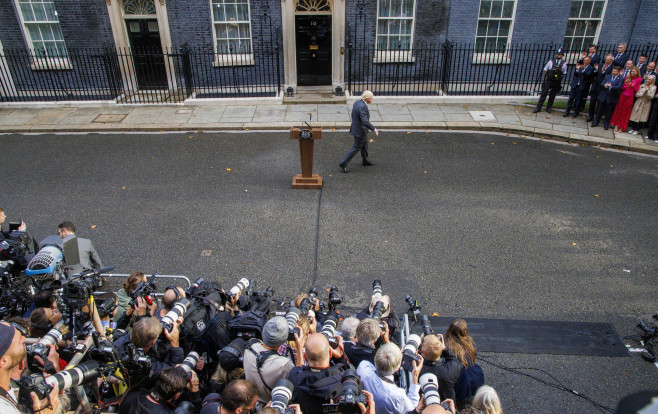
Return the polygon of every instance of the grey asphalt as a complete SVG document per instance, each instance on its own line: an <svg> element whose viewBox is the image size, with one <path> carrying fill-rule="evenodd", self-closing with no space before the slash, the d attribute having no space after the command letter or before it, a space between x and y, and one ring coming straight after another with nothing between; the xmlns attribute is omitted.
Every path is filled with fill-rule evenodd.
<svg viewBox="0 0 658 414"><path fill-rule="evenodd" d="M226 288L242 277L257 278L260 287L274 285L277 297L291 297L312 287L326 288L335 283L350 307L367 304L373 278L380 278L396 309L403 311L405 294L416 296L426 312L448 317L466 317L611 322L622 336L635 333L634 324L657 311L656 194L658 187L658 157L511 135L418 130L384 131L369 144L374 167L364 167L353 159L349 174L339 173L338 162L352 143L348 133L327 131L316 145L315 172L324 177L324 190L291 190L292 177L300 171L298 145L286 132L143 133L0 135L3 152L3 182L0 201L10 220L22 218L35 238L54 233L58 222L71 219L78 228L78 234L92 239L105 265L115 265L117 274L138 270L220 279ZM610 407L629 392L656 387L658 368L634 356L626 358L481 353L484 358L506 366L543 369L574 390ZM499 391L506 413L598 413L594 406L574 395L481 362L487 381ZM544 373L528 369L528 373L551 381ZM201 256L202 250L212 250L210 256Z"/></svg>

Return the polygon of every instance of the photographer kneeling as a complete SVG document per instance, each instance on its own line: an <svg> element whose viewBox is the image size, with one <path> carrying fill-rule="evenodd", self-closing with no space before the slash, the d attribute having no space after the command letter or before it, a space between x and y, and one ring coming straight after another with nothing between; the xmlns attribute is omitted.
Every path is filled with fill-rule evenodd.
<svg viewBox="0 0 658 414"><path fill-rule="evenodd" d="M18 404L18 391L17 384L12 381L12 374L18 370L22 372L26 358L25 337L23 333L17 328L4 322L0 322L0 412L3 414L16 414L34 412L39 412L45 414L55 413L59 406L59 391L57 385L54 386L46 399L39 400L35 392L30 393L32 404L31 410Z"/></svg>
<svg viewBox="0 0 658 414"><path fill-rule="evenodd" d="M185 389L190 389L191 392L198 391L199 380L194 375L190 378L186 372L180 366L161 370L156 377L154 386L149 390L143 389L139 391L131 393L122 401L119 412L121 414L172 414L177 411L177 407L176 400L178 400ZM192 413L194 408L190 402L185 401L178 404L178 410L185 409L183 412Z"/></svg>

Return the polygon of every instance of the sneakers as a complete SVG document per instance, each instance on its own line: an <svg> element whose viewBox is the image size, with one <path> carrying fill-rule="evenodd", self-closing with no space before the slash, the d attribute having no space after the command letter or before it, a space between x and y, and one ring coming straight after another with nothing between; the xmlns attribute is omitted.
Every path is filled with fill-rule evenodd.
<svg viewBox="0 0 658 414"><path fill-rule="evenodd" d="M627 129L629 130L627 131L629 134L633 134L635 131L631 129Z"/></svg>
<svg viewBox="0 0 658 414"><path fill-rule="evenodd" d="M631 135L638 135L638 131L633 130L631 133L633 134Z"/></svg>

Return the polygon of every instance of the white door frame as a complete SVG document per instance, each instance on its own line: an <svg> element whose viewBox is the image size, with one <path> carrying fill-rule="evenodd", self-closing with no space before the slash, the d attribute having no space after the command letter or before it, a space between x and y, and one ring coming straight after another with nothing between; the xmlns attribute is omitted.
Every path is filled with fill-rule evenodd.
<svg viewBox="0 0 658 414"><path fill-rule="evenodd" d="M129 50L130 46L123 10L123 0L106 0L115 46L120 53ZM154 0L156 12L155 16L158 23L161 45L163 52L172 50L172 44L167 11L166 0ZM136 91L137 82L133 62L128 56L119 56L121 75L126 88L125 92ZM176 77L174 73L175 63L172 58L167 59L165 56L165 66L167 77L169 90L173 92L177 90Z"/></svg>
<svg viewBox="0 0 658 414"><path fill-rule="evenodd" d="M295 21L297 0L281 0L282 27L284 68L284 92L289 86L296 90L297 84L296 47L296 32ZM338 86L345 90L344 80L345 48L345 0L329 0L331 4L332 28L332 45L331 49L332 57L332 91Z"/></svg>

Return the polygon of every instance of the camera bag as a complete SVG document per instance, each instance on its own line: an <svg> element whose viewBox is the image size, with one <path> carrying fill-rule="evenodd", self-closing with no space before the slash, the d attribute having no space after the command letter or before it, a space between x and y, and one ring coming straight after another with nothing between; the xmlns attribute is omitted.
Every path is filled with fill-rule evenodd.
<svg viewBox="0 0 658 414"><path fill-rule="evenodd" d="M201 338L206 332L220 313L224 311L223 305L226 301L226 296L218 282L203 282L203 284L197 288L193 296L189 298L191 304L184 316L184 321L179 327L181 335L180 340L185 343L191 343Z"/></svg>
<svg viewBox="0 0 658 414"><path fill-rule="evenodd" d="M266 314L264 312L257 310L251 310L240 314L231 319L228 324L228 328L232 338L236 338L241 333L249 333L251 337L261 339L262 330L267 320Z"/></svg>

